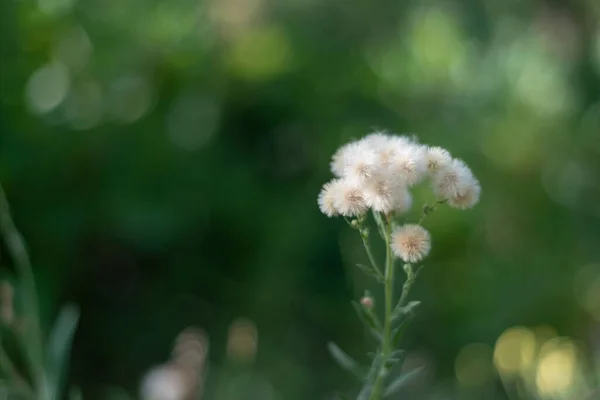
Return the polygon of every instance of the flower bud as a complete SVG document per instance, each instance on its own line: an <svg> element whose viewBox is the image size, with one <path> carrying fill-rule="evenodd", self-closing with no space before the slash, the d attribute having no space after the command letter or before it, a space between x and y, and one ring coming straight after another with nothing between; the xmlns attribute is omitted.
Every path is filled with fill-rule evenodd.
<svg viewBox="0 0 600 400"><path fill-rule="evenodd" d="M360 302L362 306L368 309L370 309L373 307L374 303L373 298L368 296L366 296L361 298Z"/></svg>

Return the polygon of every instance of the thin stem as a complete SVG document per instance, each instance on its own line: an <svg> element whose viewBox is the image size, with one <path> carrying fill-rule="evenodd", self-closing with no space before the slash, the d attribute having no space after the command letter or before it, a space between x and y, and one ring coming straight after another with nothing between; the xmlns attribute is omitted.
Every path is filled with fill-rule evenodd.
<svg viewBox="0 0 600 400"><path fill-rule="evenodd" d="M380 400L382 395L382 388L387 371L387 361L392 351L391 334L392 313L394 273L394 258L392 253L390 244L391 232L391 225L388 221L386 224L385 240L386 248L386 264L384 280L385 311L384 322L384 326L382 338L382 363L371 393L369 400Z"/></svg>
<svg viewBox="0 0 600 400"><path fill-rule="evenodd" d="M382 274L380 269L379 268L376 260L372 252L370 244L368 240L368 236L361 228L360 234L363 244L364 247L371 264L373 268L376 272L379 277L383 278L383 274Z"/></svg>
<svg viewBox="0 0 600 400"><path fill-rule="evenodd" d="M397 305L394 311L394 313L398 312L400 308L404 307L406 305L410 291L413 285L417 278L419 273L423 266L419 266L414 272L407 273L407 277L403 287L402 293ZM409 271L412 271L411 266L409 266Z"/></svg>
<svg viewBox="0 0 600 400"><path fill-rule="evenodd" d="M426 217L434 211L436 210L437 206L443 204L447 202L447 200L443 199L445 200L437 200L430 206L429 204L425 204L425 205L423 209L423 213L417 224L420 225L422 224Z"/></svg>
<svg viewBox="0 0 600 400"><path fill-rule="evenodd" d="M25 307L29 314L30 318L29 322L30 332L26 349L28 359L36 381L36 388L39 392L40 398L44 398L45 386L45 376L43 364L43 359L42 334L39 319L38 301L35 281L29 257L24 242L20 233L15 226L10 213L10 208L3 188L0 184L0 228L1 232L16 268L22 279L24 291L24 299Z"/></svg>

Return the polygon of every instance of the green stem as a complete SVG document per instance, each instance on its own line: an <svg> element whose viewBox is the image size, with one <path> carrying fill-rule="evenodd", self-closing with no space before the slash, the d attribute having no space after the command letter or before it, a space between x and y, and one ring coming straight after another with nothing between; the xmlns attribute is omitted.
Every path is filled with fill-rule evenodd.
<svg viewBox="0 0 600 400"><path fill-rule="evenodd" d="M385 237L386 251L386 264L384 280L385 311L383 335L382 336L382 363L373 387L369 400L380 400L382 397L383 385L385 377L387 373L387 361L392 351L391 328L393 305L394 261L394 257L392 253L390 244L391 236L391 224L386 222L386 233Z"/></svg>
<svg viewBox="0 0 600 400"><path fill-rule="evenodd" d="M27 342L25 346L28 360L36 382L36 389L39 399L46 399L46 382L44 369L43 344L43 339L40 324L40 317L38 307L38 301L35 281L29 257L24 242L20 233L15 226L10 213L10 208L4 190L0 184L0 229L17 270L21 277L24 290L24 305L29 315L29 333Z"/></svg>
<svg viewBox="0 0 600 400"><path fill-rule="evenodd" d="M380 270L371 249L370 244L368 240L368 234L363 230L365 229L361 229L360 234L365 250L373 268L379 277L383 278L383 275Z"/></svg>
<svg viewBox="0 0 600 400"><path fill-rule="evenodd" d="M407 277L403 287L402 293L400 298L395 308L394 313L398 312L400 308L404 307L407 302L408 296L413 285L417 278L419 273L423 266L418 267L413 273L412 270L412 266L408 266L410 273L407 273Z"/></svg>

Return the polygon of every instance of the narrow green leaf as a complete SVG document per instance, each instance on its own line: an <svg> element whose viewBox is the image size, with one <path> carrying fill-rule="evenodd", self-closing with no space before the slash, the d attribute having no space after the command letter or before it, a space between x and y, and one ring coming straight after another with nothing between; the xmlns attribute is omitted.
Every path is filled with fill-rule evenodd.
<svg viewBox="0 0 600 400"><path fill-rule="evenodd" d="M382 344L383 342L383 337L381 333L379 331L372 328L369 328L369 332L377 342L378 344Z"/></svg>
<svg viewBox="0 0 600 400"><path fill-rule="evenodd" d="M401 375L389 384L386 388L384 392L384 398L398 392L401 389L419 374L424 369L424 365L411 371Z"/></svg>
<svg viewBox="0 0 600 400"><path fill-rule="evenodd" d="M352 301L352 305L359 318L363 323L367 329L371 328L377 331L381 331L381 325L378 319L372 311L367 309L363 306L355 301Z"/></svg>
<svg viewBox="0 0 600 400"><path fill-rule="evenodd" d="M342 350L333 342L328 342L327 347L331 355L341 368L353 374L362 381L365 377L365 373L358 363L352 358Z"/></svg>
<svg viewBox="0 0 600 400"><path fill-rule="evenodd" d="M46 363L46 370L48 373L48 384L53 398L61 398L64 383L65 383L70 357L72 341L76 330L79 318L79 311L77 307L71 304L63 307L55 322L48 339L48 351Z"/></svg>
<svg viewBox="0 0 600 400"><path fill-rule="evenodd" d="M408 317L404 319L400 325L392 331L392 344L394 348L395 348L399 345L400 341L410 322L411 318L409 315Z"/></svg>
<svg viewBox="0 0 600 400"><path fill-rule="evenodd" d="M379 282L383 282L382 277L371 267L367 266L363 264L356 264L357 267L364 273L368 276L372 277L378 281Z"/></svg>
<svg viewBox="0 0 600 400"><path fill-rule="evenodd" d="M410 316L414 314L417 307L422 303L419 301L410 301L406 306L402 307L396 307L394 310L392 317L392 323L396 322L400 320L404 317L406 316Z"/></svg>

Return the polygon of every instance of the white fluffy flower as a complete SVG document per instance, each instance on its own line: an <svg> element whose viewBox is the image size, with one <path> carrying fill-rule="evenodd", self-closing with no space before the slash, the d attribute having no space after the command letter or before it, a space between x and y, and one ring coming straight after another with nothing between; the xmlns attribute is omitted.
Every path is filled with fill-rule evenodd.
<svg viewBox="0 0 600 400"><path fill-rule="evenodd" d="M141 398L144 400L182 400L186 397L188 389L184 378L181 372L177 369L170 366L161 366L153 369L144 377L141 388Z"/></svg>
<svg viewBox="0 0 600 400"><path fill-rule="evenodd" d="M393 158L390 168L391 172L399 177L401 177L408 186L412 186L420 182L424 178L427 171L427 164L426 151L424 147L416 144L412 144L404 147L398 147L398 151Z"/></svg>
<svg viewBox="0 0 600 400"><path fill-rule="evenodd" d="M411 208L412 204L412 197L410 193L406 187L402 185L398 185L394 188L393 199L393 209L396 213L400 214L404 214Z"/></svg>
<svg viewBox="0 0 600 400"><path fill-rule="evenodd" d="M461 189L465 188L471 183L474 178L472 172L464 162L458 159L453 159L451 163L435 173L432 178L432 189L436 196L442 199L449 199L457 196L461 193Z"/></svg>
<svg viewBox="0 0 600 400"><path fill-rule="evenodd" d="M378 161L379 157L377 152L365 139L349 143L339 148L333 156L330 165L332 173L338 178L347 177L362 182L369 179L376 171L379 166Z"/></svg>
<svg viewBox="0 0 600 400"><path fill-rule="evenodd" d="M351 142L340 147L334 154L331 161L330 166L331 171L336 177L340 178L343 176L347 158L348 151L352 144Z"/></svg>
<svg viewBox="0 0 600 400"><path fill-rule="evenodd" d="M384 132L380 132L376 131L366 136L362 139L368 146L377 151L389 146L392 137Z"/></svg>
<svg viewBox="0 0 600 400"><path fill-rule="evenodd" d="M428 147L426 157L427 157L428 169L429 173L432 174L441 169L448 167L452 161L452 157L448 151L440 147Z"/></svg>
<svg viewBox="0 0 600 400"><path fill-rule="evenodd" d="M394 195L394 187L392 186L392 182L383 175L378 175L371 180L364 188L365 201L368 207L375 211L386 213L392 211L394 203L393 193Z"/></svg>
<svg viewBox="0 0 600 400"><path fill-rule="evenodd" d="M453 196L448 199L448 204L455 208L461 209L465 209L472 208L479 200L481 189L479 182L476 178L472 177L469 181L464 183L462 187L460 187L457 193Z"/></svg>
<svg viewBox="0 0 600 400"><path fill-rule="evenodd" d="M333 208L340 214L348 217L361 215L366 212L367 208L362 187L355 181L347 179L340 179L330 182L331 184L328 190L330 190L333 201Z"/></svg>
<svg viewBox="0 0 600 400"><path fill-rule="evenodd" d="M328 217L333 217L339 213L335 207L335 182L340 180L333 180L333 181L326 183L322 188L318 196L318 203L320 211Z"/></svg>
<svg viewBox="0 0 600 400"><path fill-rule="evenodd" d="M430 233L419 225L412 224L408 224L401 227L396 228L392 235L392 240L391 244L392 250L396 256L409 263L415 263L421 261L429 252L431 248Z"/></svg>
<svg viewBox="0 0 600 400"><path fill-rule="evenodd" d="M360 183L367 181L376 173L379 166L377 152L370 147L366 141L359 141L351 144L344 153L344 162L343 177L355 180Z"/></svg>

